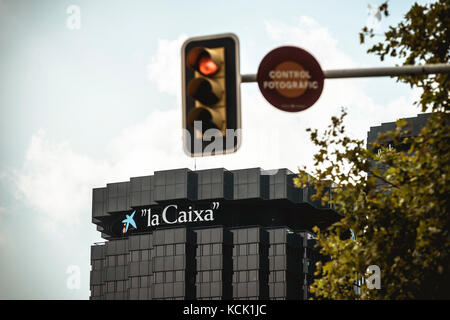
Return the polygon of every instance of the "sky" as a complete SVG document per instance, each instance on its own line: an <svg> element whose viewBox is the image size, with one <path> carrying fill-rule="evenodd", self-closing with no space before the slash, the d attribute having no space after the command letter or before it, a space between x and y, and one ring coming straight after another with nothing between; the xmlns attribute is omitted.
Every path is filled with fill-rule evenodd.
<svg viewBox="0 0 450 320"><path fill-rule="evenodd" d="M296 113L282 112L266 102L255 83L241 83L242 109L242 146L235 154L193 159L184 154L181 137L181 98L180 47L188 37L232 32L238 36L240 43L241 74L255 73L262 58L271 50L282 45L293 45L305 49L317 59L324 70L366 67L393 66L401 62L392 58L382 61L366 52L370 45L360 45L358 33L364 25L373 26L377 35L373 40L381 42L383 32L400 21L413 1L389 1L390 16L378 21L372 8L384 2L379 0L317 1L211 1L39 0L0 0L0 299L89 299L90 245L103 241L91 220L92 189L113 182L128 181L130 177L152 175L154 171L179 168L202 169L222 167L229 169L260 167L264 169L287 168L295 172L300 165L311 169L314 149L305 128L325 129L332 116L340 114L341 107L347 107L346 129L354 137L365 139L370 128L399 118L416 116L420 110L413 104L420 92L389 78L343 79L325 79L324 91L318 102L307 110ZM73 8L79 11L80 28L73 28ZM74 285L74 274L80 282Z"/></svg>

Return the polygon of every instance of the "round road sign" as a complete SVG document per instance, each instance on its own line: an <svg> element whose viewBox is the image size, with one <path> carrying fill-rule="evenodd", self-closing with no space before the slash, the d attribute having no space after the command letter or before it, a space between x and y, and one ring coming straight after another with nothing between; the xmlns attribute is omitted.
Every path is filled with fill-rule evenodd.
<svg viewBox="0 0 450 320"><path fill-rule="evenodd" d="M315 58L309 53L301 48L290 46L283 46L275 49L268 53L262 60L258 69L257 80L260 90L263 95L269 103L281 110L291 112L296 112L304 110L312 106L319 98L323 89L324 77L321 67Z"/></svg>

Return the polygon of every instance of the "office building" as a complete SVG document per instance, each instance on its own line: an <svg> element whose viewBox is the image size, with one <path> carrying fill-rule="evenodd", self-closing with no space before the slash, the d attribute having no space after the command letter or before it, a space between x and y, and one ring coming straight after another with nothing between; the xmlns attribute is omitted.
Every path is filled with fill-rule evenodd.
<svg viewBox="0 0 450 320"><path fill-rule="evenodd" d="M305 299L309 297L308 286L313 279L315 262L320 258L312 228L316 225L323 228L339 220L340 216L331 209L311 200L312 188L295 189L292 179L297 175L286 169L267 171L257 168L230 170L219 168L215 169L193 171L186 169L157 171L152 175L132 178L128 181L108 184L104 187L93 189L92 219L105 242L91 246L91 299L194 299L198 300L221 299Z"/></svg>

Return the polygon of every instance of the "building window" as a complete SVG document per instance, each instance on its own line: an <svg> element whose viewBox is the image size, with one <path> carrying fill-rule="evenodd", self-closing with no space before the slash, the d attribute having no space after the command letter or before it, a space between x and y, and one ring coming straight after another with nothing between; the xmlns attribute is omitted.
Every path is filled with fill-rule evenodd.
<svg viewBox="0 0 450 320"><path fill-rule="evenodd" d="M124 288L124 281L117 281L117 291L120 292L125 291Z"/></svg>
<svg viewBox="0 0 450 320"><path fill-rule="evenodd" d="M139 286L139 278L137 277L132 277L131 280L131 287L134 288L138 288Z"/></svg>
<svg viewBox="0 0 450 320"><path fill-rule="evenodd" d="M159 257L164 256L164 246L156 246L156 256Z"/></svg>
<svg viewBox="0 0 450 320"><path fill-rule="evenodd" d="M202 254L203 256L210 255L211 253L211 246L209 244L205 244L204 246L203 244L203 250Z"/></svg>
<svg viewBox="0 0 450 320"><path fill-rule="evenodd" d="M155 282L156 283L163 283L164 281L164 273L162 272L158 272L154 274Z"/></svg>
<svg viewBox="0 0 450 320"><path fill-rule="evenodd" d="M258 244L256 243L251 243L253 244L249 244L249 253L247 254L251 255L254 254L258 254Z"/></svg>
<svg viewBox="0 0 450 320"><path fill-rule="evenodd" d="M284 271L277 271L275 275L276 279L274 280L277 282L281 282L285 281L285 275Z"/></svg>
<svg viewBox="0 0 450 320"><path fill-rule="evenodd" d="M116 265L115 262L115 256L108 256L108 266L110 267L114 267Z"/></svg>
<svg viewBox="0 0 450 320"><path fill-rule="evenodd" d="M131 260L132 262L136 262L139 261L139 253L141 253L137 250L135 251L131 251Z"/></svg>
<svg viewBox="0 0 450 320"><path fill-rule="evenodd" d="M176 271L175 274L175 279L177 282L180 281L184 281L184 275L183 271Z"/></svg>
<svg viewBox="0 0 450 320"><path fill-rule="evenodd" d="M210 271L204 271L203 274L203 281L201 281L205 283L210 282Z"/></svg>
<svg viewBox="0 0 450 320"><path fill-rule="evenodd" d="M100 296L101 294L101 285L94 285L93 288L92 295L95 296Z"/></svg>
<svg viewBox="0 0 450 320"><path fill-rule="evenodd" d="M166 284L168 282L173 282L174 278L173 280L173 272L171 271L169 271L165 273L165 280Z"/></svg>
<svg viewBox="0 0 450 320"><path fill-rule="evenodd" d="M213 250L212 254L215 255L222 254L222 249L221 251L222 247L221 244L213 244L212 247L212 252Z"/></svg>
<svg viewBox="0 0 450 320"><path fill-rule="evenodd" d="M140 287L148 287L148 278L147 276L144 276L140 277Z"/></svg>
<svg viewBox="0 0 450 320"><path fill-rule="evenodd" d="M166 256L170 256L174 255L174 245L170 245L172 244L166 246L166 250L165 254Z"/></svg>
<svg viewBox="0 0 450 320"><path fill-rule="evenodd" d="M185 245L183 244L176 244L175 251L177 252L174 254L179 255L183 255L185 252Z"/></svg>
<svg viewBox="0 0 450 320"><path fill-rule="evenodd" d="M212 272L212 281L221 281L221 272L217 270L213 271Z"/></svg>
<svg viewBox="0 0 450 320"><path fill-rule="evenodd" d="M285 254L285 246L283 244L279 244L277 245L276 246L275 255L281 255Z"/></svg>
<svg viewBox="0 0 450 320"><path fill-rule="evenodd" d="M239 272L239 282L247 282L247 273L246 271L243 271Z"/></svg>
<svg viewBox="0 0 450 320"><path fill-rule="evenodd" d="M102 269L102 260L95 260L92 262L94 262L93 266L93 270L98 270Z"/></svg>
<svg viewBox="0 0 450 320"><path fill-rule="evenodd" d="M114 292L115 290L115 282L113 281L109 282L107 284L107 289L108 293Z"/></svg>

